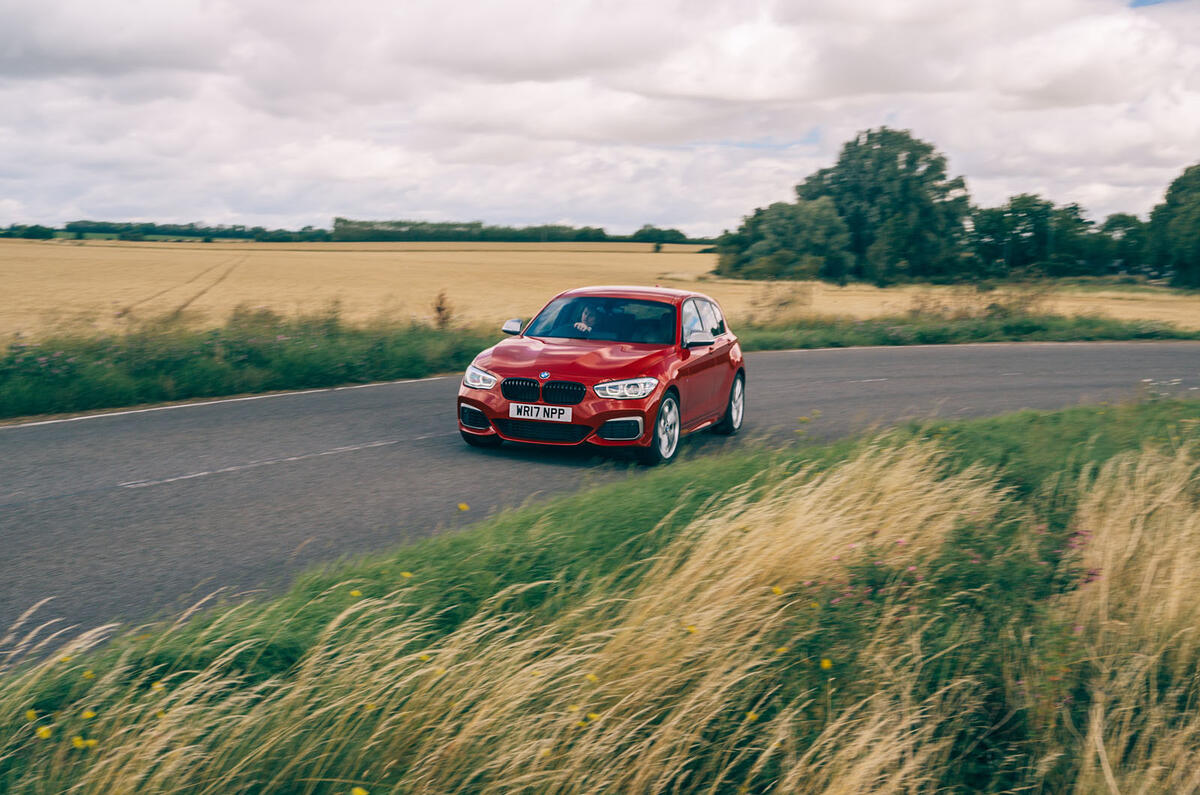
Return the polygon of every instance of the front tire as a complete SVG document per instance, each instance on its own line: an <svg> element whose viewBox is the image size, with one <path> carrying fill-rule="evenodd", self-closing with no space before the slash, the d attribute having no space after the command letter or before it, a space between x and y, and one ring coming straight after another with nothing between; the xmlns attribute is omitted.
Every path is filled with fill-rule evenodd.
<svg viewBox="0 0 1200 795"><path fill-rule="evenodd" d="M670 462L677 455L681 432L681 419L678 400L673 393L668 393L661 399L654 423L651 444L640 452L641 461L647 465L653 465Z"/></svg>
<svg viewBox="0 0 1200 795"><path fill-rule="evenodd" d="M740 429L744 420L745 406L745 380L742 374L738 372L731 387L729 401L724 417L712 428L715 433L726 435L736 434Z"/></svg>
<svg viewBox="0 0 1200 795"><path fill-rule="evenodd" d="M460 434L465 442L472 447L483 448L498 448L502 443L502 439L496 435L491 435L483 436L467 432L460 429Z"/></svg>

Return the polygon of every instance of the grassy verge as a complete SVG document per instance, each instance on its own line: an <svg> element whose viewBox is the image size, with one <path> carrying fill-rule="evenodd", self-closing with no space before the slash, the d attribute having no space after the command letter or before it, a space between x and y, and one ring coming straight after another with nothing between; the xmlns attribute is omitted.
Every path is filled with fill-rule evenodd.
<svg viewBox="0 0 1200 795"><path fill-rule="evenodd" d="M737 330L745 349L749 351L794 348L809 348L1015 341L1074 341L1174 339L1200 339L1200 332L1180 329L1157 321L1124 321L1102 316L1067 316L1047 314L1022 314L969 317L956 317L933 313L912 313L900 316L858 320L839 318L814 318L769 325L750 325Z"/></svg>
<svg viewBox="0 0 1200 795"><path fill-rule="evenodd" d="M678 464L639 478L509 513L469 530L302 577L282 599L208 611L183 624L142 629L95 650L85 637L40 663L0 673L0 790L18 792L194 791L325 792L572 791L1017 791L1194 791L1200 753L1200 645L1193 636L1200 613L1200 403L1155 401L904 428L873 439L792 451L750 451Z"/></svg>
<svg viewBox="0 0 1200 795"><path fill-rule="evenodd" d="M138 404L276 390L311 388L415 377L464 368L477 352L495 341L494 334L468 329L440 329L418 323L353 326L343 323L335 309L322 315L287 319L265 310L237 312L219 329L198 330L175 318L144 323L123 334L94 336L69 335L30 343L13 342L0 360L0 417L79 411Z"/></svg>
<svg viewBox="0 0 1200 795"><path fill-rule="evenodd" d="M335 309L318 316L285 318L264 310L239 310L220 328L199 331L176 318L145 322L120 335L65 335L32 342L12 342L0 358L0 419L267 391L323 387L430 375L464 368L478 351L495 342L498 334L490 330L389 323L355 326L344 323ZM1200 339L1200 334L1153 321L1122 321L1097 316L1067 317L1041 313L1003 300L983 308L927 306L899 316L859 321L819 316L787 320L778 318L737 328L745 350L998 341Z"/></svg>

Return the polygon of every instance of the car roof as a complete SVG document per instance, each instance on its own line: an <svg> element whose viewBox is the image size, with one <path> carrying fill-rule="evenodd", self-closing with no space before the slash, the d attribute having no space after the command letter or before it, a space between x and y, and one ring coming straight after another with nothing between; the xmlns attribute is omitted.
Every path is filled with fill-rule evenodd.
<svg viewBox="0 0 1200 795"><path fill-rule="evenodd" d="M618 286L590 286L572 289L560 293L558 297L584 297L588 296L625 298L655 300L678 304L690 297L708 298L702 294L693 291L681 290L672 288L637 286Z"/></svg>

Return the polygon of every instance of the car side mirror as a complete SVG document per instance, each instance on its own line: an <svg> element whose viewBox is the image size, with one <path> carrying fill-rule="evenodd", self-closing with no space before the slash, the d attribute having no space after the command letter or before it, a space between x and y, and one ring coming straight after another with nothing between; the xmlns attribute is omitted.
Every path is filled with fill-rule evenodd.
<svg viewBox="0 0 1200 795"><path fill-rule="evenodd" d="M709 332L702 330L697 330L689 333L684 343L684 348L703 347L711 346L715 344L715 337Z"/></svg>
<svg viewBox="0 0 1200 795"><path fill-rule="evenodd" d="M517 318L506 320L502 327L502 331L507 334L514 335L520 334L522 325L521 319Z"/></svg>

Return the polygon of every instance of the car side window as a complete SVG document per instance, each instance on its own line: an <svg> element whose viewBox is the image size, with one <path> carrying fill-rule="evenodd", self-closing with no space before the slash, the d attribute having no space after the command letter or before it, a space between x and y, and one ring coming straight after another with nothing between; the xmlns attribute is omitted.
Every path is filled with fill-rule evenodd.
<svg viewBox="0 0 1200 795"><path fill-rule="evenodd" d="M718 319L719 315L714 306L709 301L697 301L698 307L703 325L713 337L720 336L723 330L723 324Z"/></svg>
<svg viewBox="0 0 1200 795"><path fill-rule="evenodd" d="M686 342L690 334L703 330L702 320L697 310L694 300L688 300L683 305L681 318L682 330L681 341Z"/></svg>
<svg viewBox="0 0 1200 795"><path fill-rule="evenodd" d="M707 302L710 307L711 308L716 321L714 336L726 333L726 324L720 309L714 302Z"/></svg>

